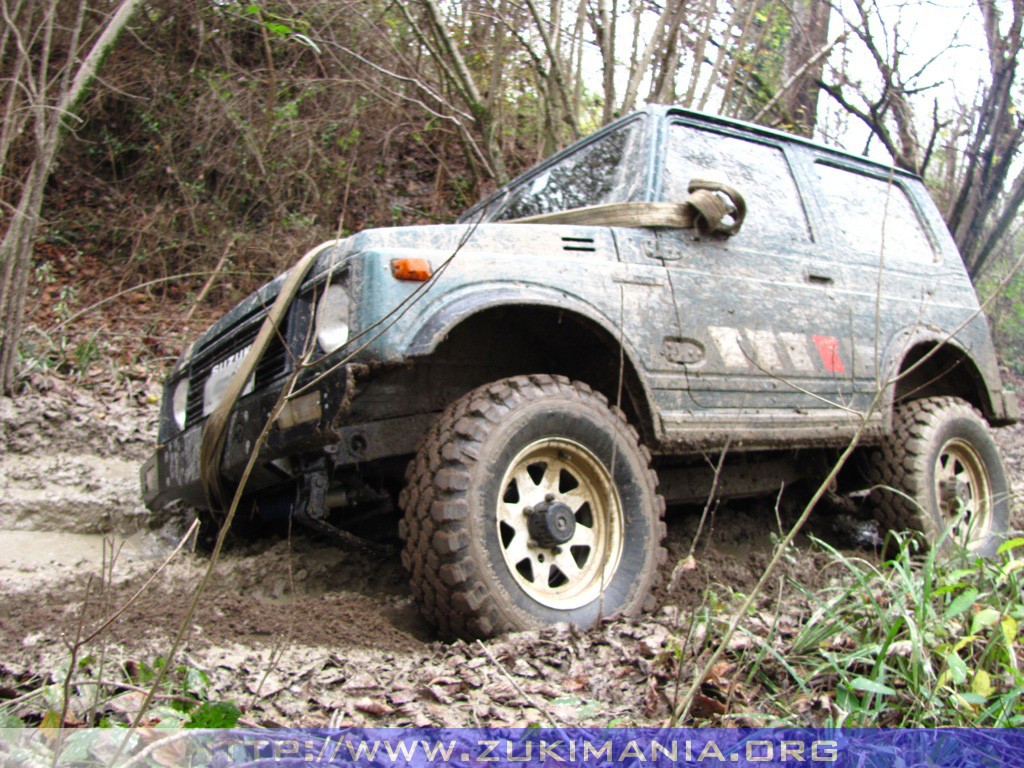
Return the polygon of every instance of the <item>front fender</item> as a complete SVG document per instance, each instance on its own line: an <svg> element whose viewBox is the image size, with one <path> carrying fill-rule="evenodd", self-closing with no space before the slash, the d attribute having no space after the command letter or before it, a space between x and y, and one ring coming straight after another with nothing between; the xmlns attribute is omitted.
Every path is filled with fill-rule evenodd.
<svg viewBox="0 0 1024 768"><path fill-rule="evenodd" d="M405 355L409 357L423 357L432 354L456 327L482 312L499 307L512 308L528 313L531 308L549 308L577 318L584 324L598 329L615 344L621 346L627 368L633 373L648 411L653 414L654 400L637 351L613 321L596 307L577 296L551 288L522 284L496 283L484 286L475 286L449 295L431 307L427 315L405 346ZM652 427L657 433L659 421L655 418Z"/></svg>
<svg viewBox="0 0 1024 768"><path fill-rule="evenodd" d="M409 356L423 356L431 354L456 326L472 316L487 309L502 307L528 307L532 306L552 308L575 314L598 325L612 338L621 342L630 361L635 366L636 356L628 341L620 338L620 334L613 322L594 306L570 294L549 288L529 285L504 283L484 286L477 286L450 294L430 308L429 315L406 344L405 354Z"/></svg>

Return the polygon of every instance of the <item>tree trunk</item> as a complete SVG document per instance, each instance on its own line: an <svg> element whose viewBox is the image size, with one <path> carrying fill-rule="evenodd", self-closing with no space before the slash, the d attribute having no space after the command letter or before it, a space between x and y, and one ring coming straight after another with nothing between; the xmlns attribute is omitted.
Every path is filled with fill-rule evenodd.
<svg viewBox="0 0 1024 768"><path fill-rule="evenodd" d="M816 124L819 86L824 64L824 57L820 57L812 66L806 66L816 54L827 46L831 6L828 0L793 0L791 27L783 64L782 81L788 85L791 78L796 78L778 104L786 128L795 133L809 137L813 135Z"/></svg>
<svg viewBox="0 0 1024 768"><path fill-rule="evenodd" d="M1021 50L1024 45L1024 1L1016 0L1012 3L1013 17L1007 30L1001 30L1001 10L991 0L979 0L989 49L991 84L984 92L974 125L974 135L967 153L967 168L947 221L972 277L978 276L998 243L991 240L989 228L1002 236L1010 223L1004 219L1016 215L1016 209L1005 211L992 225L987 224L999 205L1011 166L1024 140L1024 121L1019 117L1013 99L1013 91ZM1008 202L1021 198L1021 190L1016 184Z"/></svg>
<svg viewBox="0 0 1024 768"><path fill-rule="evenodd" d="M73 115L104 56L111 48L141 0L123 0L114 14L106 21L87 54L72 74L70 68L79 55L76 30L64 70L51 79L47 67L53 53L50 36L39 52L40 66L34 82L25 82L33 108L35 127L34 157L11 222L0 246L0 319L3 323L3 333L0 337L0 392L12 394L17 370L18 348L24 321L24 311L34 243L38 229L45 189L61 140L66 118ZM85 9L85 0L81 0L76 28L81 22ZM57 85L56 98L50 99L51 89ZM34 76L25 68L25 78Z"/></svg>
<svg viewBox="0 0 1024 768"><path fill-rule="evenodd" d="M591 13L590 18L601 55L603 84L603 111L602 120L605 124L611 122L615 115L616 109L615 68L615 20L617 12L617 5L613 0L610 7L609 0L597 0L597 14Z"/></svg>

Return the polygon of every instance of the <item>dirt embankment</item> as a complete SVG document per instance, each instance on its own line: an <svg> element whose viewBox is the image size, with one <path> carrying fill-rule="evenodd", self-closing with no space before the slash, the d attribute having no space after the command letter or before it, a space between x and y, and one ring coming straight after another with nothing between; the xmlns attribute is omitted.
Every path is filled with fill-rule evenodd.
<svg viewBox="0 0 1024 768"><path fill-rule="evenodd" d="M383 558L347 551L297 531L287 538L261 540L226 552L190 623L186 644L176 663L205 672L210 681L210 697L238 701L247 722L290 725L461 726L548 724L661 724L680 685L686 685L693 648L703 631L694 619L702 606L728 600L728 589L749 590L768 564L776 515L769 501L720 508L691 569L675 567L687 554L699 511L675 510L669 514L669 588L660 610L653 616L607 623L586 633L565 627L506 636L486 643L438 643L413 607L398 556ZM73 637L88 634L126 604L120 616L81 650L75 680L124 680L124 666L152 665L166 654L210 560L185 551L168 558L185 528L184 514L148 514L138 499L137 471L155 435L156 387L140 384L137 391L91 396L60 383L12 400L0 400L0 695L17 696L40 681L64 682ZM757 687L732 688L729 697L717 696L731 670L719 667L696 711L734 717L727 722L757 725ZM830 577L825 555L804 547L794 552L786 569L809 586ZM1019 430L1003 431L999 438L1017 483L1024 458L1024 437ZM778 591L769 598L781 627L799 625L804 605L779 603ZM98 708L123 718L138 704L139 694L130 691ZM90 710L84 693L72 703L70 718L85 718ZM20 710L28 718L46 709L44 696ZM733 642L738 653L751 644L743 632Z"/></svg>

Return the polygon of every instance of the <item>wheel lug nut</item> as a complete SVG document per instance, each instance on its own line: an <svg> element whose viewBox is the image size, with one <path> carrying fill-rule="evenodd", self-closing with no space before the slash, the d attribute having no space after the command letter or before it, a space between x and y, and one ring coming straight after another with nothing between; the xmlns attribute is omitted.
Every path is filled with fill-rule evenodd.
<svg viewBox="0 0 1024 768"><path fill-rule="evenodd" d="M533 514L534 510L532 506L525 506L522 511L522 515L528 516Z"/></svg>
<svg viewBox="0 0 1024 768"><path fill-rule="evenodd" d="M556 497L554 493L549 493L545 495L545 501L549 502L549 503L554 501Z"/></svg>

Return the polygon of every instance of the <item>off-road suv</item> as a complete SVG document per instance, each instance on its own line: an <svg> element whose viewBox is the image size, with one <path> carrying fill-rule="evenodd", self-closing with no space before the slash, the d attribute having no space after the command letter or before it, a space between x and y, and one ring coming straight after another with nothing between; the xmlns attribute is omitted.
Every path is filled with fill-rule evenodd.
<svg viewBox="0 0 1024 768"><path fill-rule="evenodd" d="M838 492L867 489L884 528L918 530L926 542L959 541L981 554L992 553L1007 525L1007 479L988 427L1015 422L1017 401L1001 384L988 328L956 247L918 177L783 134L675 108L653 107L618 121L532 169L472 208L456 224L371 230L325 244L224 316L188 350L167 377L157 451L142 470L143 497L153 510L177 499L200 508L226 509L241 484L236 522L287 517L352 541L393 536L396 519L414 594L424 612L446 635L481 636L558 621L587 625L602 616L640 611L649 601L665 556L664 503L702 499L713 487L723 496L761 493L824 474L838 451L859 434L861 453L842 475ZM711 468L726 452L718 478Z"/></svg>

